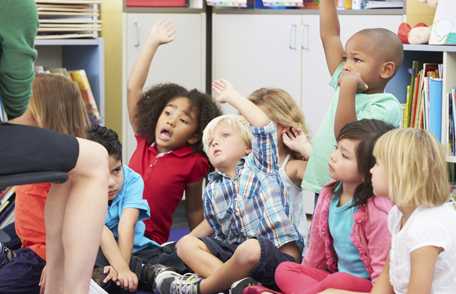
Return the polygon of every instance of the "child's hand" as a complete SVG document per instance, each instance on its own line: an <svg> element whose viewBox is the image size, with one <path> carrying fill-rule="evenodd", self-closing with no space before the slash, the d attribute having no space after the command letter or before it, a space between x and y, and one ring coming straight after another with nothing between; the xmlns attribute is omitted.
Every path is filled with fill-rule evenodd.
<svg viewBox="0 0 456 294"><path fill-rule="evenodd" d="M132 292L136 291L136 290L138 286L138 278L135 273L134 273L127 268L125 269L120 269L118 272L118 278L117 285L128 291Z"/></svg>
<svg viewBox="0 0 456 294"><path fill-rule="evenodd" d="M300 153L305 159L308 159L310 155L310 150L311 145L308 139L306 134L300 129L294 128L289 128L289 129L285 131L282 135L283 142L287 147L293 151Z"/></svg>
<svg viewBox="0 0 456 294"><path fill-rule="evenodd" d="M148 42L152 44L157 46L171 42L175 39L176 30L174 25L173 23L168 21L162 20L153 25L153 26L149 34Z"/></svg>
<svg viewBox="0 0 456 294"><path fill-rule="evenodd" d="M45 289L46 273L46 266L44 266L44 267L41 274L40 279L39 285L40 287L40 294L44 294L45 293Z"/></svg>
<svg viewBox="0 0 456 294"><path fill-rule="evenodd" d="M105 266L103 272L107 275L103 281L103 283L108 283L111 279L113 282L117 282L118 278L118 274L114 267L110 266Z"/></svg>
<svg viewBox="0 0 456 294"><path fill-rule="evenodd" d="M357 92L364 92L368 90L368 86L362 79L359 73L354 72L345 70L341 73L341 75L339 79L339 85L342 87L346 87L346 86L355 88L356 87Z"/></svg>
<svg viewBox="0 0 456 294"><path fill-rule="evenodd" d="M215 96L215 100L220 103L223 103L228 102L232 99L236 99L241 98L241 96L229 82L225 80L221 79L222 80L217 80L213 81L212 86Z"/></svg>

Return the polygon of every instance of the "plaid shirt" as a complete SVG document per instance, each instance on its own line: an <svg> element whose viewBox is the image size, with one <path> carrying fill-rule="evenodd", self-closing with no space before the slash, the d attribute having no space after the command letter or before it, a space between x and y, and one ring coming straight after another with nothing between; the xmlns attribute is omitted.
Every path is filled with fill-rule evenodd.
<svg viewBox="0 0 456 294"><path fill-rule="evenodd" d="M262 237L272 241L277 248L291 242L303 243L295 227L291 222L288 213L288 204L286 198L284 186L279 173L278 152L276 138L277 134L275 125L271 122L267 126L260 128L251 127L253 136L252 145L252 152L237 164L235 178L230 178L217 170L209 175L209 181L204 193L204 211L205 217L214 231L214 238L232 244L239 244L250 238Z"/></svg>

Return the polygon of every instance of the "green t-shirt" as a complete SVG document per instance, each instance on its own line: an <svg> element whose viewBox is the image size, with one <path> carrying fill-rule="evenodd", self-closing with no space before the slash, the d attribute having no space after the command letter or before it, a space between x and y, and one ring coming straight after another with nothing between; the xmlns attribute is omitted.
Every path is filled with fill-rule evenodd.
<svg viewBox="0 0 456 294"><path fill-rule="evenodd" d="M330 156L336 145L336 140L334 134L334 123L339 97L340 88L337 84L344 65L341 63L333 74L330 84L336 91L333 99L318 132L312 141L313 145L313 150L308 162L302 184L303 189L318 193L324 185L328 183L330 179L328 168L328 164ZM402 118L402 114L400 104L396 97L389 93L366 94L360 93L355 96L355 104L357 119L378 119L399 127Z"/></svg>
<svg viewBox="0 0 456 294"><path fill-rule="evenodd" d="M35 1L31 0L22 1L14 0L6 1L0 0L0 97L10 120L22 114L26 109L31 92L32 84L34 77L34 63L37 53L34 47L34 41L38 27L38 19Z"/></svg>

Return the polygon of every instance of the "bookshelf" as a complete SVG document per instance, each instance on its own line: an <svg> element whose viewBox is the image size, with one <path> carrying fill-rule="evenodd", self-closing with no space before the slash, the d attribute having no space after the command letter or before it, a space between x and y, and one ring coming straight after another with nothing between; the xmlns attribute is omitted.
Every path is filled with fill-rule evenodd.
<svg viewBox="0 0 456 294"><path fill-rule="evenodd" d="M448 98L449 91L456 86L456 46L436 45L404 45L404 59L403 63L395 77L388 85L387 90L394 93L403 104L406 100L406 88L410 81L409 67L411 69L412 61L415 60L428 63L439 63L443 65L443 74L442 78L443 82L442 101L442 136L440 141L448 150L449 146L448 137L449 120L448 109L449 105ZM456 163L456 156L447 155L447 162Z"/></svg>
<svg viewBox="0 0 456 294"><path fill-rule="evenodd" d="M102 124L104 121L105 106L104 91L104 44L102 38L94 39L63 39L41 40L36 40L35 44L38 54L36 65L41 65L50 68L63 67L69 70L73 70L84 69L88 77L101 117Z"/></svg>

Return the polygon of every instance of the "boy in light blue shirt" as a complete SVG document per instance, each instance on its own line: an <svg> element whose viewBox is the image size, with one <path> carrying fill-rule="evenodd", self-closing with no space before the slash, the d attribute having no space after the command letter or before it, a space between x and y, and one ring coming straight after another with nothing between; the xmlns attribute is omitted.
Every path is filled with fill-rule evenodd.
<svg viewBox="0 0 456 294"><path fill-rule="evenodd" d="M331 101L329 109L317 134L313 139L313 151L308 162L302 184L303 189L318 193L321 189L330 179L328 168L329 157L336 145L336 137L343 126L353 121L363 119L378 119L399 127L402 115L400 104L394 95L384 92L387 83L394 75L402 62L403 56L403 47L398 37L392 32L381 28L365 29L354 34L347 42L344 49L340 39L340 30L336 7L334 0L320 0L320 32L328 68L332 76L330 84L336 91L335 96Z"/></svg>
<svg viewBox="0 0 456 294"><path fill-rule="evenodd" d="M108 208L101 240L101 251L97 259L94 279L110 293L134 292L139 288L149 290L153 289L153 276L148 280L148 276L155 275L152 262L160 260L160 256L164 256L160 245L144 236L145 226L143 220L150 217L150 212L148 204L143 198L144 183L141 176L127 166L122 164L121 158L122 154L122 148L117 135L114 131L98 125L88 132L89 139L99 143L107 149L109 156L109 165L110 171L108 191Z"/></svg>

